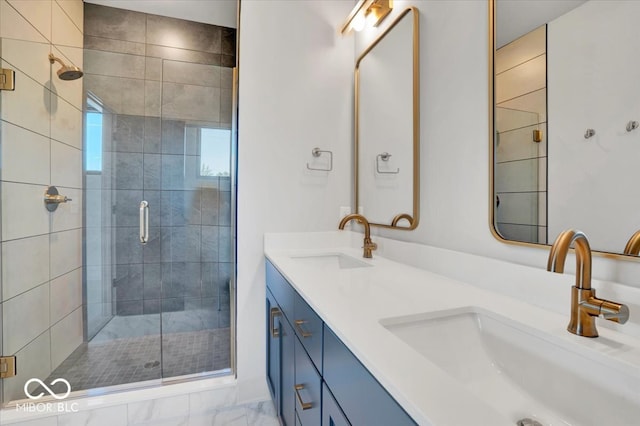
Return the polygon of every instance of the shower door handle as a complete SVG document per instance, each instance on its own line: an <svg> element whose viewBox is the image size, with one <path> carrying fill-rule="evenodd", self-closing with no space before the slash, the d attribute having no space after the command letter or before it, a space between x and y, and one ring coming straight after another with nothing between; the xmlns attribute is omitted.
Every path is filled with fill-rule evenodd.
<svg viewBox="0 0 640 426"><path fill-rule="evenodd" d="M149 205L147 201L141 201L139 209L140 221L140 228L139 232L140 242L145 245L148 241L149 235Z"/></svg>

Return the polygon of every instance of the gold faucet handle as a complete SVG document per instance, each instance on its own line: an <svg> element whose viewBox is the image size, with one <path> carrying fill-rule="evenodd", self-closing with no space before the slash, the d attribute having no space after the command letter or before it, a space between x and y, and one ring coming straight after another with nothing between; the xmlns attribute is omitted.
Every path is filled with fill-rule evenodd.
<svg viewBox="0 0 640 426"><path fill-rule="evenodd" d="M371 242L365 244L365 247L371 250L376 250L378 247L377 243Z"/></svg>
<svg viewBox="0 0 640 426"><path fill-rule="evenodd" d="M627 323L629 316L629 309L626 305L606 300L602 300L600 307L600 315L605 319L616 322L622 324Z"/></svg>
<svg viewBox="0 0 640 426"><path fill-rule="evenodd" d="M51 195L45 194L45 203L65 203L71 201L72 201L72 199L62 195Z"/></svg>

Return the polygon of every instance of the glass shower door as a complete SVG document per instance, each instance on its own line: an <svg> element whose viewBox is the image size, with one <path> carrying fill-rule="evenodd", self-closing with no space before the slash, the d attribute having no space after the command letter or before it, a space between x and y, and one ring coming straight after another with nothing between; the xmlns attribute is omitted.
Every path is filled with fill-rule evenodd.
<svg viewBox="0 0 640 426"><path fill-rule="evenodd" d="M146 245L140 241L140 202L149 196L149 176L160 172L145 160L154 149L154 144L144 142L152 141L154 130L159 127L160 119L125 113L112 107L113 102L101 91L101 87L90 80L88 86L85 111L85 293L86 303L85 326L85 343L60 365L55 373L62 377L70 376L73 390L98 388L161 378L161 330L159 309L154 309L152 300L160 298L161 280L148 261L158 257L160 243L157 235L152 232ZM160 220L151 214L148 221L152 227Z"/></svg>
<svg viewBox="0 0 640 426"><path fill-rule="evenodd" d="M154 203L159 206L159 228L151 230L151 235L159 234L160 248L159 270L162 283L160 306L162 335L162 374L164 378L230 369L231 340L230 327L230 288L233 269L231 211L231 97L232 68L169 60L162 60L161 153L157 161L160 166L160 189L150 202L150 212Z"/></svg>

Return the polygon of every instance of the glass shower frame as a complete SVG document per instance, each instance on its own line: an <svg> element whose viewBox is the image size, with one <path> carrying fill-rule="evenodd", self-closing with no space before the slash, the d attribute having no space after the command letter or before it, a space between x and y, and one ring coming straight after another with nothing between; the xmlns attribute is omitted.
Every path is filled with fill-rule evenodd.
<svg viewBox="0 0 640 426"><path fill-rule="evenodd" d="M186 379L210 377L224 375L235 375L236 354L235 345L235 325L236 321L235 314L236 308L235 304L236 248L236 203L237 127L237 68L233 68L232 121L229 131L230 141L229 187L231 211L230 218L231 239L232 245L230 262L231 266L229 285L229 319L230 337L229 368L209 371L200 371L191 373L166 376L164 370L167 358L166 351L166 343L167 318L173 313L160 309L159 333L161 338L159 347L160 357L160 362L162 370L160 377L147 381L120 384L103 388L93 388L74 392L74 396L88 393L118 391L135 388L182 381ZM185 125L187 135L190 129L205 129L212 128L207 124L202 125L190 123ZM115 294L109 305L113 306L113 314L117 314ZM197 179L208 179L201 172L199 166ZM85 326L85 338L90 339L94 333L90 333ZM88 300L87 286L84 286L84 300ZM196 146L199 154L201 141L199 137ZM151 211L157 210L157 206L150 204ZM166 278L163 270L161 279L163 283ZM219 294L216 302L220 305ZM160 121L164 122L165 118L163 116ZM87 203L88 197L84 197ZM115 257L115 253L111 254Z"/></svg>
<svg viewBox="0 0 640 426"><path fill-rule="evenodd" d="M230 199L231 257L228 261L231 265L229 287L229 317L230 339L229 368L218 371L205 371L188 374L166 377L162 375L155 379L114 385L103 387L96 387L79 390L72 390L70 398L80 398L89 395L93 396L97 395L169 384L188 380L221 376L236 375L236 298L235 294L236 272L236 202L237 134L237 68L233 68L232 121L230 132L230 174L229 179ZM87 266L86 262L83 267L83 309L85 313L85 341L95 336L98 332L93 332L87 329L86 315L88 294L86 286L87 280ZM9 408L23 400L17 400L7 401L1 400L0 408ZM87 223L83 227L83 259L86 259L86 233ZM53 397L47 395L42 398L41 402L54 401ZM86 211L87 196L83 200L83 211ZM86 158L83 158L83 169L86 173ZM161 336L162 336L162 319L159 324ZM7 334L8 330L1 329L0 333ZM86 182L83 182L85 190L87 189ZM0 349L3 342L0 338ZM164 312L160 312L161 319ZM84 116L86 121L86 110ZM110 304L113 306L113 299ZM43 376L41 380L46 380Z"/></svg>

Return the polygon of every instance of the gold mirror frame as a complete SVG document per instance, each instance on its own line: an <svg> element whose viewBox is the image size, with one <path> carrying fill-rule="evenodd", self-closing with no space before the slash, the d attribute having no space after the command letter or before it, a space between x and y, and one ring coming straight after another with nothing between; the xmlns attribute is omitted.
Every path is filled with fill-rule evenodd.
<svg viewBox="0 0 640 426"><path fill-rule="evenodd" d="M494 208L495 190L494 172L495 160L495 78L494 70L496 30L496 0L488 0L488 54L489 118L489 191L489 227L492 235L499 241L506 244L549 250L550 244L538 244L504 239L495 228L496 213ZM632 261L640 261L640 257L602 251L592 250L593 255L619 260Z"/></svg>
<svg viewBox="0 0 640 426"><path fill-rule="evenodd" d="M413 44L412 48L413 64L413 161L413 210L411 215L407 213L399 213L393 220L391 224L371 223L369 225L385 228L405 230L415 230L419 223L419 167L420 163L419 148L420 137L419 118L420 91L419 86L420 75L419 68L419 10L412 6L404 10L400 14L363 52L357 59L355 67L355 103L354 136L354 169L355 203L354 211L358 212L359 200L359 136L359 100L360 96L359 89L359 81L360 63L369 52L408 14L413 12ZM404 219L410 223L409 227L398 226L398 222Z"/></svg>

